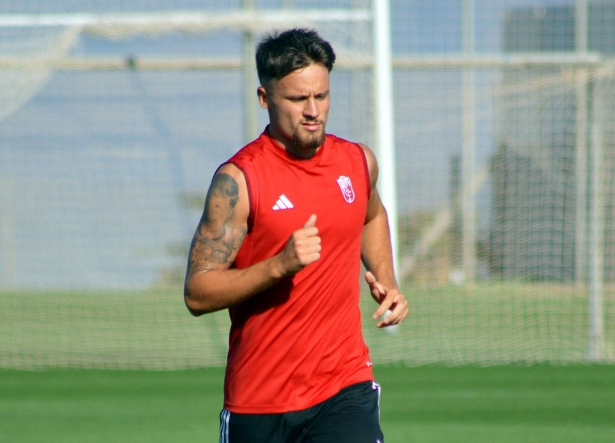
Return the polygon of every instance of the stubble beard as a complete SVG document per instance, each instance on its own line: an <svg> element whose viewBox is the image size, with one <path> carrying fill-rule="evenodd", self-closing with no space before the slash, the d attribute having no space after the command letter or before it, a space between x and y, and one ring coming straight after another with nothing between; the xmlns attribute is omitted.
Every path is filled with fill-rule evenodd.
<svg viewBox="0 0 615 443"><path fill-rule="evenodd" d="M324 130L317 134L311 134L307 136L301 137L296 131L293 135L293 144L297 150L305 152L309 152L317 150L324 143L326 135Z"/></svg>

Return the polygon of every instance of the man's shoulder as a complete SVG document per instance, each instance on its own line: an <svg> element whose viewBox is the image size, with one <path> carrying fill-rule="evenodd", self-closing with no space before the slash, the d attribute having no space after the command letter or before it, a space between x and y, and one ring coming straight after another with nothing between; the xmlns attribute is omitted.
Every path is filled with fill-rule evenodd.
<svg viewBox="0 0 615 443"><path fill-rule="evenodd" d="M238 150L229 160L229 162L241 161L248 161L262 155L267 152L267 146L268 142L267 139L261 136L254 140L250 142Z"/></svg>
<svg viewBox="0 0 615 443"><path fill-rule="evenodd" d="M356 143L349 141L349 140L331 133L327 133L326 135L326 139L327 139L331 142L335 143L350 144L356 144Z"/></svg>
<svg viewBox="0 0 615 443"><path fill-rule="evenodd" d="M362 148L366 146L361 143L343 138L333 134L327 134L326 137L331 144L335 146L343 146L352 149L358 148Z"/></svg>
<svg viewBox="0 0 615 443"><path fill-rule="evenodd" d="M340 149L351 154L353 156L357 156L357 158L364 159L369 155L370 150L365 144L353 141L348 140L344 138L331 134L327 134L327 143L336 150Z"/></svg>

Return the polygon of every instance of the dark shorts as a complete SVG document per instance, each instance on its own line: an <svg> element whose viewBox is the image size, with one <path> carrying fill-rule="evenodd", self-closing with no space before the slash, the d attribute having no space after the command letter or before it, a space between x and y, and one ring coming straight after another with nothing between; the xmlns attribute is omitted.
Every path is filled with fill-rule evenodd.
<svg viewBox="0 0 615 443"><path fill-rule="evenodd" d="M384 439L380 426L379 407L380 387L374 382L369 381L349 386L322 403L304 410L279 414L236 414L224 409L221 414L220 438L219 443L383 443Z"/></svg>

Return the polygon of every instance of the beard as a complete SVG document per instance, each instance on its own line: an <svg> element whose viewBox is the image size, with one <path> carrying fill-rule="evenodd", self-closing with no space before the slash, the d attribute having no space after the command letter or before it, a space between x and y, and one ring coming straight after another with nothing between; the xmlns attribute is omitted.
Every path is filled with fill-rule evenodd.
<svg viewBox="0 0 615 443"><path fill-rule="evenodd" d="M310 134L306 136L300 136L296 131L293 135L293 141L295 148L301 151L313 151L317 149L322 146L325 140L326 134L324 130L322 132L315 134Z"/></svg>

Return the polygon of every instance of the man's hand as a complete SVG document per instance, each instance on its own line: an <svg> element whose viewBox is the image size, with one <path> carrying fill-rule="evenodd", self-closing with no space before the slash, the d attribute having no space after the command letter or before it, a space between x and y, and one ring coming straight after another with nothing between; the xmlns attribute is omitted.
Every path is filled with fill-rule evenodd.
<svg viewBox="0 0 615 443"><path fill-rule="evenodd" d="M292 234L280 256L284 276L289 276L295 274L308 265L320 259L321 243L321 239L318 235L318 230L315 225L317 217L313 213L303 227L299 229Z"/></svg>
<svg viewBox="0 0 615 443"><path fill-rule="evenodd" d="M375 277L370 271L365 272L365 279L369 286L371 295L380 306L375 312L373 316L375 320L383 316L387 311L391 311L384 319L377 323L377 327L381 328L399 324L405 319L409 312L408 303L403 295L395 288L387 288L378 282Z"/></svg>

